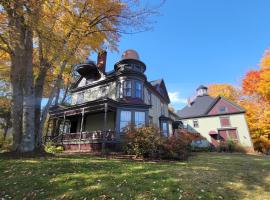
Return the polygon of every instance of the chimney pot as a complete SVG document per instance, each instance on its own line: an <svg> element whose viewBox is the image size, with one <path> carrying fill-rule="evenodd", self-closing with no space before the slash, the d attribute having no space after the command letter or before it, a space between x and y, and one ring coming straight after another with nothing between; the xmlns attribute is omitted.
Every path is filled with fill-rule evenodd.
<svg viewBox="0 0 270 200"><path fill-rule="evenodd" d="M100 71L104 73L106 72L106 66L107 52L105 50L101 50L103 51L98 52L97 65Z"/></svg>

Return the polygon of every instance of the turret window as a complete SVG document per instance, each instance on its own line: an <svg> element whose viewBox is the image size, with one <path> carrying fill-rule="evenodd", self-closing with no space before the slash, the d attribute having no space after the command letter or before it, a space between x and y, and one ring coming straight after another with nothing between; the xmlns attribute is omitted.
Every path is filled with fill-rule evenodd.
<svg viewBox="0 0 270 200"><path fill-rule="evenodd" d="M135 81L135 97L140 98L142 98L142 83L139 81Z"/></svg>
<svg viewBox="0 0 270 200"><path fill-rule="evenodd" d="M124 96L131 97L132 95L132 85L131 80L126 80L124 83Z"/></svg>

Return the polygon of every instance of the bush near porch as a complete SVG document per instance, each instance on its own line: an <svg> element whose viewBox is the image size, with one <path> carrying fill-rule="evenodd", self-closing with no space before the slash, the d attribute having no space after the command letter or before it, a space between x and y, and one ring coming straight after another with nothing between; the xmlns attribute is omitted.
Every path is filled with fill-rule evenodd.
<svg viewBox="0 0 270 200"><path fill-rule="evenodd" d="M138 128L132 126L128 126L125 131L124 147L124 151L129 154L132 154L138 157L157 159L164 159L183 160L187 159L191 150L191 143L193 140L201 138L200 134L196 134L181 130L176 131L172 136L166 137L161 133L157 127L151 126L145 126Z"/></svg>

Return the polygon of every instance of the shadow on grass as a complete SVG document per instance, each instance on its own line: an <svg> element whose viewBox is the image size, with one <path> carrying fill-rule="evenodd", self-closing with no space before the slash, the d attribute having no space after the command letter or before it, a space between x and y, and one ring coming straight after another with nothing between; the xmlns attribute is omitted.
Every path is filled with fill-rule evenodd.
<svg viewBox="0 0 270 200"><path fill-rule="evenodd" d="M180 196L183 199L261 199L269 197L270 193L270 159L257 156L253 156L229 154L211 154L206 153L191 157L189 161L185 162L136 162L129 160L110 159L85 156L64 156L48 158L18 159L0 159L0 197L7 198L21 199L25 197L29 199L135 199L179 199Z"/></svg>

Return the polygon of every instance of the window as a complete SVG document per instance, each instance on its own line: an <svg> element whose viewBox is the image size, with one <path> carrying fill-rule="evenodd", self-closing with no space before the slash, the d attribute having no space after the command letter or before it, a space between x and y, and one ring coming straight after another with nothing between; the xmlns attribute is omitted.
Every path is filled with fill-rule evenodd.
<svg viewBox="0 0 270 200"><path fill-rule="evenodd" d="M122 132L124 128L128 126L131 122L131 111L121 111L120 118L120 129Z"/></svg>
<svg viewBox="0 0 270 200"><path fill-rule="evenodd" d="M142 83L139 81L135 81L135 97L140 98L142 98Z"/></svg>
<svg viewBox="0 0 270 200"><path fill-rule="evenodd" d="M149 124L152 125L153 123L153 117L149 115L148 119L149 117Z"/></svg>
<svg viewBox="0 0 270 200"><path fill-rule="evenodd" d="M167 122L162 122L162 131L165 136L168 136L168 131Z"/></svg>
<svg viewBox="0 0 270 200"><path fill-rule="evenodd" d="M165 112L164 105L161 101L160 105L161 109L161 115L165 115Z"/></svg>
<svg viewBox="0 0 270 200"><path fill-rule="evenodd" d="M198 120L193 120L193 126L194 128L198 128L199 126Z"/></svg>
<svg viewBox="0 0 270 200"><path fill-rule="evenodd" d="M182 120L183 126L183 128L187 129L188 128L188 124L186 120L184 120L183 122Z"/></svg>
<svg viewBox="0 0 270 200"><path fill-rule="evenodd" d="M231 126L230 122L230 118L228 117L220 117L220 122L222 127L227 127Z"/></svg>
<svg viewBox="0 0 270 200"><path fill-rule="evenodd" d="M145 125L145 112L135 112L135 123L134 123L136 127L140 127L144 125Z"/></svg>
<svg viewBox="0 0 270 200"><path fill-rule="evenodd" d="M126 96L131 97L132 95L132 85L131 80L126 80L124 83L124 96Z"/></svg>
<svg viewBox="0 0 270 200"><path fill-rule="evenodd" d="M219 108L219 113L223 113L227 112L227 108L224 106L220 107Z"/></svg>
<svg viewBox="0 0 270 200"><path fill-rule="evenodd" d="M151 105L152 103L152 95L150 91L148 90L147 100L147 104Z"/></svg>
<svg viewBox="0 0 270 200"><path fill-rule="evenodd" d="M79 104L83 103L84 99L84 94L85 93L81 92L77 94L77 102L75 103Z"/></svg>

